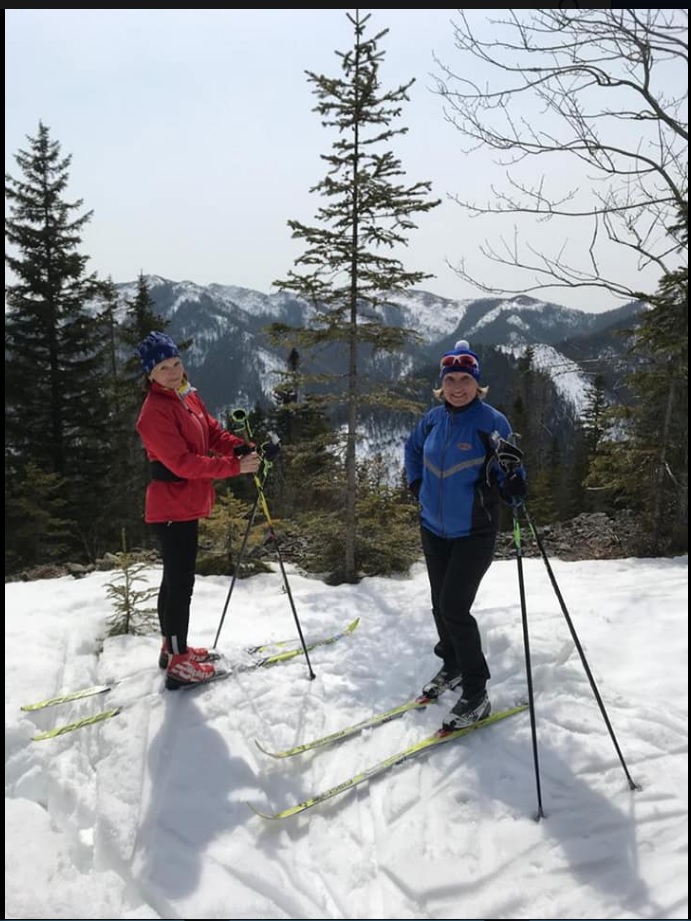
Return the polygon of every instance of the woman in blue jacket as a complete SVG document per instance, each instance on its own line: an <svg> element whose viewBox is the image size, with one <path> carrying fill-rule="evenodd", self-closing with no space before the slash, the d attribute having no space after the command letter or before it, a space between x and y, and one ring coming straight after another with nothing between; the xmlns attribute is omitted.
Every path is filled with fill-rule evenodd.
<svg viewBox="0 0 691 921"><path fill-rule="evenodd" d="M492 561L499 525L501 500L520 506L525 495L525 473L517 448L506 462L505 446L510 448L511 427L506 416L484 401L488 389L480 385L481 372L479 358L462 339L440 361L441 386L434 392L443 404L430 409L413 429L405 444L405 467L408 485L420 504L421 539L431 590L432 611L439 639L433 651L443 662L442 668L422 690L423 695L436 699L443 691L462 688L461 696L442 724L445 729L458 729L488 717L492 709L485 687L491 675L482 648L480 632L471 611L480 584Z"/></svg>

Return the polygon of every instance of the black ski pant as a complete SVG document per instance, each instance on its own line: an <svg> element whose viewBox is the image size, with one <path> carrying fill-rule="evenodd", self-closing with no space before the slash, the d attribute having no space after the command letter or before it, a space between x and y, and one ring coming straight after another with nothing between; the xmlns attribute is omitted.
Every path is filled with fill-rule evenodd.
<svg viewBox="0 0 691 921"><path fill-rule="evenodd" d="M158 594L157 609L161 633L166 639L169 652L176 654L186 652L191 602L195 580L196 561L198 548L198 520L160 523L153 524L152 528L160 546L163 566L162 579Z"/></svg>
<svg viewBox="0 0 691 921"><path fill-rule="evenodd" d="M422 526L421 539L431 590L432 611L439 639L434 650L449 671L463 674L463 696L470 698L483 691L491 675L482 648L481 638L477 623L471 611L479 586L493 559L496 535L462 537L453 539L440 538Z"/></svg>

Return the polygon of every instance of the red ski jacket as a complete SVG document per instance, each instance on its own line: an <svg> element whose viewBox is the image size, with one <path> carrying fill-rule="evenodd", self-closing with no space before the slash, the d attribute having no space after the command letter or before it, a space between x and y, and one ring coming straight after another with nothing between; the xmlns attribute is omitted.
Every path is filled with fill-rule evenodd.
<svg viewBox="0 0 691 921"><path fill-rule="evenodd" d="M226 431L209 413L195 389L186 384L186 390L175 391L164 388L153 382L141 408L136 427L156 476L170 473L170 479L153 479L147 486L145 502L145 522L150 523L173 521L186 521L207 517L211 514L215 500L214 480L240 475L240 459L233 454L235 446L246 444L242 439Z"/></svg>

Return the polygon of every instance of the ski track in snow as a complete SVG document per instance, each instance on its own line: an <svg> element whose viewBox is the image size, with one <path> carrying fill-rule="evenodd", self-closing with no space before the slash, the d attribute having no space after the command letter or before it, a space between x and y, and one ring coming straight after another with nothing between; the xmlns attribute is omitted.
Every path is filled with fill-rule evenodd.
<svg viewBox="0 0 691 921"><path fill-rule="evenodd" d="M641 790L631 791L577 651L538 559L525 562L540 785L545 817L535 822L538 800L529 711L427 752L292 819L265 822L248 808L281 809L323 791L433 732L456 697L448 693L437 703L322 749L279 760L263 755L254 740L274 750L308 741L414 697L437 664L432 655L428 587L421 567L407 579L367 579L358 586L328 588L293 573L291 583L305 638L341 629L357 615L363 619L354 634L309 654L316 677L311 681L304 659L237 675L193 692L165 693L155 664L158 640L127 636L109 640L98 662L96 638L108 609L101 599L98 618L87 618L88 599L100 596L104 575L82 580L76 621L50 629L40 642L57 648L42 670L32 663L32 699L119 673L145 669L109 694L18 717L16 699L6 706L6 789L11 788L10 830L20 843L21 800L41 804L64 840L62 863L73 861L72 877L91 879L98 892L84 905L89 917L152 918L681 918L686 916L687 803L687 718L679 676L685 665L682 635L685 565L670 563L663 579L654 560L553 565L570 590L575 626L630 773ZM475 602L493 677L490 690L495 711L526 695L525 663L514 567L495 563ZM238 608L225 625L220 646L236 659L245 643L290 637L290 614L276 574L238 584ZM211 642L226 591L223 579L199 578L194 597L195 641ZM28 734L117 703L132 702L118 718L48 742L27 743ZM653 654L668 663L653 694L640 683ZM74 611L68 591L61 604ZM653 617L657 629L643 633Z"/></svg>

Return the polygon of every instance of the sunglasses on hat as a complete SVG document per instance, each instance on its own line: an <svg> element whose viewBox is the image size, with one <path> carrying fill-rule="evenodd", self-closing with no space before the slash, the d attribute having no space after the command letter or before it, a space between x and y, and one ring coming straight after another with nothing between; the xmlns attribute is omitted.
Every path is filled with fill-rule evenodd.
<svg viewBox="0 0 691 921"><path fill-rule="evenodd" d="M471 354L464 354L456 355L446 355L441 359L440 368L445 369L454 368L458 367L459 370L469 369L471 373L478 370L478 362Z"/></svg>

